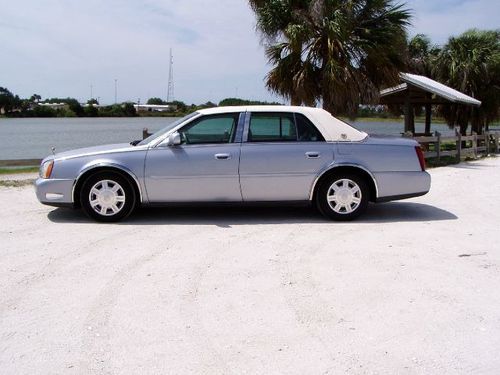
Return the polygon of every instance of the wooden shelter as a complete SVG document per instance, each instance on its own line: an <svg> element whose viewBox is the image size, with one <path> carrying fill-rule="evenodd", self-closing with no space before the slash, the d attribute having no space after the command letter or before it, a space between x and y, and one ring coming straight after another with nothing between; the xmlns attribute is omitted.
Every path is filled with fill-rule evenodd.
<svg viewBox="0 0 500 375"><path fill-rule="evenodd" d="M400 76L402 83L397 86L380 91L380 104L391 105L404 105L404 131L415 134L415 123L414 106L425 107L425 135L430 134L431 116L432 105L443 105L456 103L473 106L480 106L481 102L445 85L424 76L406 73L401 73Z"/></svg>

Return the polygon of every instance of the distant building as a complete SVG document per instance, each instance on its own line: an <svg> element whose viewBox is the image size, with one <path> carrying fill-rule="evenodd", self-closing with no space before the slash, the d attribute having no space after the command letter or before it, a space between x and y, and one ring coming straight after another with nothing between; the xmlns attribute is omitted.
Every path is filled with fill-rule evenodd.
<svg viewBox="0 0 500 375"><path fill-rule="evenodd" d="M69 105L66 103L38 103L39 106L50 108L56 110L65 109L69 109Z"/></svg>
<svg viewBox="0 0 500 375"><path fill-rule="evenodd" d="M167 104L163 105L149 104L134 104L134 108L135 108L137 112L171 112L176 110L178 106L174 105L171 105Z"/></svg>

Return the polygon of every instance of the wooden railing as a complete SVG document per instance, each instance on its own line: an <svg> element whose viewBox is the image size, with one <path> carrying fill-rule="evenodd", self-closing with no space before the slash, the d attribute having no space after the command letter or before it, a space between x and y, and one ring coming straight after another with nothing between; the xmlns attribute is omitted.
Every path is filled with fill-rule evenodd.
<svg viewBox="0 0 500 375"><path fill-rule="evenodd" d="M454 157L459 161L465 158L470 157L475 158L482 154L486 155L492 153L499 153L500 145L499 146L500 136L500 132L486 132L481 135L473 134L469 136L463 136L457 132L455 136L442 136L439 132L435 132L434 136L418 136L412 138L421 144L425 158L435 158L439 160L443 157L449 156Z"/></svg>

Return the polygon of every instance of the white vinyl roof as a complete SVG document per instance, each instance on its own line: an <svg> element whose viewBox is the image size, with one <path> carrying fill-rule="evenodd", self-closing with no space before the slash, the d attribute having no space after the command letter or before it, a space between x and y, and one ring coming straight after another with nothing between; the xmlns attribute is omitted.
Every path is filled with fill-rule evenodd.
<svg viewBox="0 0 500 375"><path fill-rule="evenodd" d="M334 117L328 112L320 108L296 106L259 105L261 106L236 106L216 107L198 110L202 114L213 114L233 112L291 112L300 113L304 115L315 124L318 129L322 134L326 141L360 141L366 138L367 134L354 128L348 124Z"/></svg>
<svg viewBox="0 0 500 375"><path fill-rule="evenodd" d="M380 91L380 95L385 96L406 90L407 83L446 99L452 102L478 106L482 105L480 101L447 86L429 78L424 76L406 73L400 73L401 80L405 83L388 89Z"/></svg>

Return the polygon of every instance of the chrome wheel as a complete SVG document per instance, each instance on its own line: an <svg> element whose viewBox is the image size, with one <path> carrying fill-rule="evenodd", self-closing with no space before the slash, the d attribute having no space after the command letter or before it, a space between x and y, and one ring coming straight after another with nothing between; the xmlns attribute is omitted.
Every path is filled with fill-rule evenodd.
<svg viewBox="0 0 500 375"><path fill-rule="evenodd" d="M89 202L92 209L98 214L104 216L113 216L120 212L124 207L126 198L125 191L121 185L115 181L111 180L100 180L91 187L89 194Z"/></svg>
<svg viewBox="0 0 500 375"><path fill-rule="evenodd" d="M355 211L360 205L362 201L362 192L360 187L357 183L350 179L345 178L334 181L328 189L327 194L327 200L328 204L333 211L338 214L349 214Z"/></svg>

